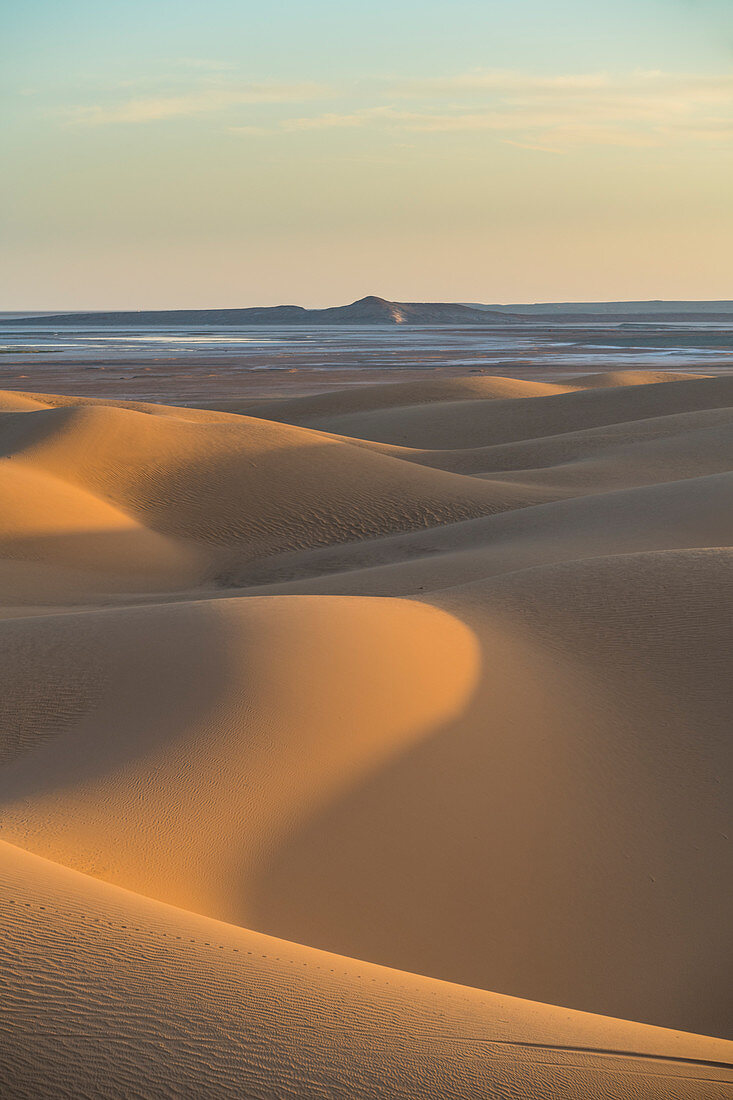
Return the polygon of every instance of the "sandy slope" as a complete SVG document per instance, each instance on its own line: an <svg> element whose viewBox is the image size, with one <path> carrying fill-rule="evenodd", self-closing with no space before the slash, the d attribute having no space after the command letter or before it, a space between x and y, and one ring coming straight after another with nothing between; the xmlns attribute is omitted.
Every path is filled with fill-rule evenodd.
<svg viewBox="0 0 733 1100"><path fill-rule="evenodd" d="M672 383L655 383L624 387L598 387L567 393L497 399L476 398L365 410L309 418L309 426L359 438L423 449L465 448L540 438L582 428L591 428L634 421L654 416L725 407L733 401L733 376L686 380Z"/></svg>
<svg viewBox="0 0 733 1100"><path fill-rule="evenodd" d="M733 1095L730 936L731 677L731 380L635 374L546 385L485 378L371 387L236 410L198 410L10 393L0 399L0 802L3 935L0 1075L10 1096L219 1096L714 1097Z"/></svg>
<svg viewBox="0 0 733 1100"><path fill-rule="evenodd" d="M9 557L61 565L89 563L90 572L109 574L114 588L127 559L130 588L150 587L151 576L170 588L227 577L231 566L266 561L272 554L332 544L350 543L397 532L444 525L554 497L552 491L518 488L434 470L307 429L246 417L195 418L189 413L157 415L139 409L101 406L87 403L2 414L0 426L0 494L16 500L35 479L46 479L33 492L47 518L45 526L31 515L10 517L5 534ZM101 591L99 576L90 578L91 592ZM78 522L85 505L87 521Z"/></svg>
<svg viewBox="0 0 733 1100"><path fill-rule="evenodd" d="M441 983L320 952L207 919L113 888L2 844L0 848L0 961L8 989L0 1004L4 1095L33 1100L97 1097L360 1097L514 1097L531 1095L540 1098L720 1098L733 1090L729 1043L602 1018Z"/></svg>

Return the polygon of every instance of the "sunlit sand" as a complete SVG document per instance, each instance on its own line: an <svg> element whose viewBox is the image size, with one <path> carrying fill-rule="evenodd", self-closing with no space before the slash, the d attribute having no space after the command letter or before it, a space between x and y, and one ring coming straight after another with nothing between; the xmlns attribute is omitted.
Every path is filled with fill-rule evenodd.
<svg viewBox="0 0 733 1100"><path fill-rule="evenodd" d="M604 1097L717 1098L733 1095L730 941L730 821L733 598L733 378L633 371L547 382L474 376L366 386L274 400L227 399L196 408L4 391L0 396L0 879L3 1087L14 1097Z"/></svg>

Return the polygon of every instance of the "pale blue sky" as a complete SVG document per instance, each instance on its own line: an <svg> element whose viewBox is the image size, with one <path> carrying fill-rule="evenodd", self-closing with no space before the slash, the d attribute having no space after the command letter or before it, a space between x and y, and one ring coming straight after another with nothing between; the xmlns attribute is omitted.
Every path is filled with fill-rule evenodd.
<svg viewBox="0 0 733 1100"><path fill-rule="evenodd" d="M619 0L611 3L474 0L350 3L239 2L10 0L0 20L3 146L8 157L0 189L4 261L0 277L0 308L149 307L250 304L289 300L318 305L374 292L405 299L524 300L590 297L730 297L728 272L733 233L733 4L728 0Z"/></svg>

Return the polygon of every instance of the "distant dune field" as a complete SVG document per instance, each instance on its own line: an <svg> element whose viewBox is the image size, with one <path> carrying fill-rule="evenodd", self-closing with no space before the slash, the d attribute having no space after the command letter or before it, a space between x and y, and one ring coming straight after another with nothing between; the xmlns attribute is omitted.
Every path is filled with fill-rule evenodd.
<svg viewBox="0 0 733 1100"><path fill-rule="evenodd" d="M733 1096L732 909L733 378L632 371L548 383L482 376L375 385L270 401L228 400L196 408L4 391L0 399L0 1098L482 1098L715 1100Z"/></svg>

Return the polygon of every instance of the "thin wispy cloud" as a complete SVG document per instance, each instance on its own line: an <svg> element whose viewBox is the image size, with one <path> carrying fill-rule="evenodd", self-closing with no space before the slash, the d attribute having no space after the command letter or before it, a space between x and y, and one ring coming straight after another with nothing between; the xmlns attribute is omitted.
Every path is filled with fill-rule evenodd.
<svg viewBox="0 0 733 1100"><path fill-rule="evenodd" d="M508 70L478 70L441 78L403 81L366 80L329 87L315 83L244 82L229 73L206 67L227 65L190 57L178 60L193 73L184 90L172 78L155 92L149 85L138 88L136 94L113 96L110 90L96 102L62 109L66 121L78 126L133 125L207 116L231 132L252 136L316 131L368 129L394 135L494 133L499 140L518 146L556 152L583 145L658 146L682 140L722 145L730 140L733 123L733 74L674 73L640 71L618 74L599 72L542 75ZM257 108L268 104L299 105L299 113L273 118ZM325 100L334 106L320 112Z"/></svg>
<svg viewBox="0 0 733 1100"><path fill-rule="evenodd" d="M237 68L235 63L227 61L213 59L184 57L175 59L174 65L183 68L208 72L231 71Z"/></svg>
<svg viewBox="0 0 733 1100"><path fill-rule="evenodd" d="M605 73L537 75L515 70L474 70L445 77L397 81L392 84L392 93L407 97L422 97L437 95L454 95L458 92L480 93L518 91L543 93L560 89L572 92L590 90L607 86L609 79Z"/></svg>
<svg viewBox="0 0 733 1100"><path fill-rule="evenodd" d="M337 129L359 127L381 122L387 122L391 124L399 124L420 117L413 112L400 111L390 106L375 106L355 110L351 113L340 113L330 112L318 115L287 119L280 123L280 128L293 131L302 130Z"/></svg>
<svg viewBox="0 0 733 1100"><path fill-rule="evenodd" d="M219 83L196 88L183 94L153 95L127 98L111 104L96 104L67 108L64 113L69 121L78 125L96 126L114 124L148 123L179 118L191 118L222 113L237 107L271 103L301 102L327 96L329 91L323 86L311 83L286 84L266 83L253 83L241 84Z"/></svg>
<svg viewBox="0 0 733 1100"><path fill-rule="evenodd" d="M577 74L540 75L514 70L474 70L467 73L433 79L419 79L392 82L391 91L394 96L424 98L448 96L452 97L459 93L480 95L489 92L508 96L517 95L536 98L548 95L571 98L614 93L626 96L633 96L650 92L662 95L688 93L710 99L729 97L733 91L733 73L671 73L658 70L639 70L623 73L594 72Z"/></svg>
<svg viewBox="0 0 733 1100"><path fill-rule="evenodd" d="M393 103L358 108L352 111L290 118L279 124L286 131L365 127L424 134L434 133L493 132L510 144L556 152L577 145L609 145L635 147L661 145L680 138L709 142L727 141L733 122L733 75L675 74L653 71L613 75L598 73L539 76L518 72L494 71L469 73L441 79L399 82L384 90Z"/></svg>

